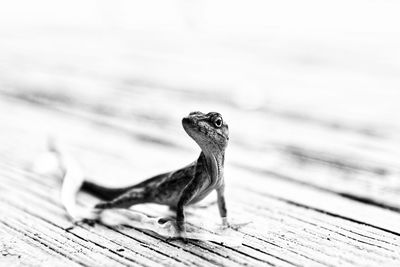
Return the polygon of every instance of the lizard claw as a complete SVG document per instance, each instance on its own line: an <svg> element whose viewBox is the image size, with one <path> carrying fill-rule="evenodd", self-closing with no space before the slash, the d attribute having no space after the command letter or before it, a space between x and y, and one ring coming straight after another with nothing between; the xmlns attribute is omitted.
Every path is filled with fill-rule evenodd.
<svg viewBox="0 0 400 267"><path fill-rule="evenodd" d="M222 229L225 230L229 228L234 230L236 231L250 223L251 222L239 223L233 224L228 222L226 217L225 217L223 218L222 219Z"/></svg>
<svg viewBox="0 0 400 267"><path fill-rule="evenodd" d="M240 229L243 225L235 224L228 223L222 226L222 227L224 230L230 228L228 229L232 229L236 231Z"/></svg>

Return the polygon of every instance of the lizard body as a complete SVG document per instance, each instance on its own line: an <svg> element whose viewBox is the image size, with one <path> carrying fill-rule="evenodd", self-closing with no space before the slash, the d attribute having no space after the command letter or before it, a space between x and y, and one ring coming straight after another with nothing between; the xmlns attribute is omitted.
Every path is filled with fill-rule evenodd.
<svg viewBox="0 0 400 267"><path fill-rule="evenodd" d="M176 220L178 229L183 235L185 231L185 222L184 207L199 202L208 195L211 191L216 190L218 206L223 225L227 225L227 211L225 202L224 191L225 184L223 175L225 151L229 139L228 126L223 120L220 114L215 112L211 112L206 114L199 112L191 112L188 116L182 119L182 125L186 132L200 147L202 151L197 160L183 168L170 172L157 175L135 185L122 188L107 188L88 181L83 182L82 189L105 200L99 203L94 207L97 209L122 208L128 208L133 205L144 203L155 203L169 206L176 211Z"/></svg>

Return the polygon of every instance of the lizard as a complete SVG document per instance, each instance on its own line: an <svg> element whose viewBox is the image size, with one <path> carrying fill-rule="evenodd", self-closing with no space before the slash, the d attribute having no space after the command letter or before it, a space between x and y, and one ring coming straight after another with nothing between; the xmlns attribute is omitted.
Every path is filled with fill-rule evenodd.
<svg viewBox="0 0 400 267"><path fill-rule="evenodd" d="M194 204L202 200L214 190L217 192L217 201L220 216L224 227L230 227L227 218L227 210L224 192L225 188L224 173L224 168L225 152L229 139L229 129L227 124L219 113L215 112L204 113L198 111L190 113L182 119L182 125L185 131L198 145L202 149L198 159L186 166L177 170L156 175L135 185L119 188L110 188L88 181L84 181L82 185L82 190L100 198L102 201L95 205L95 210L100 210L118 208L128 208L136 204L153 203L170 206L171 210L176 211L176 224L179 235L186 243L185 211L184 210L186 206Z"/></svg>

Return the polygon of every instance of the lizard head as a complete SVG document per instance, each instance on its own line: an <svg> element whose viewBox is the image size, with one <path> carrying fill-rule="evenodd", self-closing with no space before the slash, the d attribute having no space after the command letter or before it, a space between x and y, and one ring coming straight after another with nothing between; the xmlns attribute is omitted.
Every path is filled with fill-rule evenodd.
<svg viewBox="0 0 400 267"><path fill-rule="evenodd" d="M204 150L207 150L211 152L224 151L228 143L229 138L229 134L228 125L224 121L219 113L215 112L210 112L206 114L199 112L191 112L187 117L182 118L182 123L183 127L189 136L194 139L199 146Z"/></svg>

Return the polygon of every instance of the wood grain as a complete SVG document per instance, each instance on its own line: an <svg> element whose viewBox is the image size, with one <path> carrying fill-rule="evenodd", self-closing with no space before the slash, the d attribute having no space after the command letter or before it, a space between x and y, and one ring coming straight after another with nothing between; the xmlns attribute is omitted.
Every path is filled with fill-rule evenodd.
<svg viewBox="0 0 400 267"><path fill-rule="evenodd" d="M348 265L375 266L379 264L394 265L400 263L400 232L398 225L400 215L396 212L343 197L333 191L322 190L306 183L299 183L279 177L279 175L232 163L227 170L229 210L231 218L241 221L253 221L250 225L239 230L246 236L242 247L238 248L228 247L210 242L191 242L187 245L177 242L169 242L151 233L125 227L112 228L100 225L93 228L85 225L77 227L70 231L65 230L70 224L62 208L59 198L60 181L55 177L37 175L29 169L32 159L45 150L45 128L32 129L23 118L28 116L39 125L50 124L53 129L64 127L72 129L62 134L76 157L83 160L88 171L101 181L104 176L98 176L102 171L99 162L108 162L105 173L112 173L116 176L114 184L126 181L136 174L145 174L147 170L141 170L139 162L131 162L130 155L155 147L161 151L152 158L156 162L162 162L164 154L174 153L174 159L178 161L188 161L196 155L189 147L167 146L163 143L145 142L140 139L125 138L125 134L108 125L93 123L98 114L84 116L63 110L59 111L28 104L29 114L26 110L26 102L15 101L10 107L9 101L3 101L3 108L13 110L14 118L10 121L3 115L3 127L8 131L1 137L2 143L9 141L0 152L1 202L0 208L3 215L1 222L3 232L13 231L24 239L12 247L17 251L23 251L25 244L45 251L36 257L44 257L46 263L64 261L88 266L95 265L110 266L129 265L154 266L158 265L179 266L187 265L206 266L210 264L228 266L260 265L283 266L331 266ZM203 208L189 209L189 222L194 225L205 218L219 222L216 205ZM134 208L150 216L159 216L167 211L155 205ZM96 203L92 197L83 194L81 202ZM129 132L133 134L152 130L145 127L137 131L133 126ZM116 146L110 150L99 141L108 141ZM134 147L134 152L119 147ZM84 136L93 136L89 142ZM174 134L166 132L167 137ZM161 167L169 167L169 163Z"/></svg>

